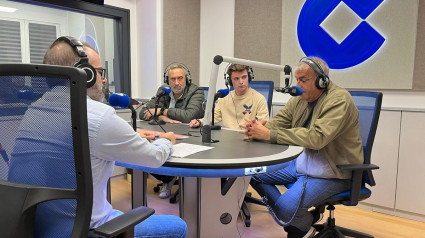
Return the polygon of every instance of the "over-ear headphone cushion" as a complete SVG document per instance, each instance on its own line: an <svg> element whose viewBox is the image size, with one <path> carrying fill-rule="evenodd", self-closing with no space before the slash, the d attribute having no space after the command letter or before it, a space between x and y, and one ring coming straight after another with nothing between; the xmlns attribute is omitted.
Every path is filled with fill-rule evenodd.
<svg viewBox="0 0 425 238"><path fill-rule="evenodd" d="M96 82L96 78L97 76L96 71L93 66L91 66L88 62L88 58L86 53L83 48L83 44L77 39L71 36L62 36L55 40L55 42L59 41L63 41L69 44L77 54L80 59L77 63L74 64L74 67L79 68L85 71L87 76L87 88L89 88L93 86Z"/></svg>
<svg viewBox="0 0 425 238"><path fill-rule="evenodd" d="M319 75L316 79L315 84L318 89L326 89L329 85L329 80L328 76L324 75Z"/></svg>
<svg viewBox="0 0 425 238"><path fill-rule="evenodd" d="M247 72L248 70L248 77L250 83L254 78L254 76L253 69L250 67L249 66Z"/></svg>
<svg viewBox="0 0 425 238"><path fill-rule="evenodd" d="M93 66L92 66L89 64L80 64L79 62L73 66L76 67L85 71L87 76L87 88L93 87L92 86L96 83L97 75L96 71Z"/></svg>

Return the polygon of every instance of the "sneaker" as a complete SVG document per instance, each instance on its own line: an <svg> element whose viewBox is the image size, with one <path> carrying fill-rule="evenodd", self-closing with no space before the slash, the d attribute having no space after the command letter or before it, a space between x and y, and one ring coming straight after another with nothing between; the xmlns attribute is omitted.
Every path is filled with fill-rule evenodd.
<svg viewBox="0 0 425 238"><path fill-rule="evenodd" d="M314 227L310 227L309 231L302 237L305 238L310 238L314 237L315 233L316 233L316 229Z"/></svg>
<svg viewBox="0 0 425 238"><path fill-rule="evenodd" d="M163 183L163 185L160 191L159 196L161 199L165 199L169 197L170 197L171 193L172 186L173 186L176 180L176 177L174 177L171 181L167 183Z"/></svg>

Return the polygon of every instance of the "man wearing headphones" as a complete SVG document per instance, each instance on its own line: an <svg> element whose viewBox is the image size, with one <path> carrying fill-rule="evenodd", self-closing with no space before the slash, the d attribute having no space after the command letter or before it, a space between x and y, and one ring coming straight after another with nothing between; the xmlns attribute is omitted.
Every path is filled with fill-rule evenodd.
<svg viewBox="0 0 425 238"><path fill-rule="evenodd" d="M217 123L222 122L224 127L235 129L240 129L240 124L244 123L244 119L250 119L248 120L256 119L260 121L268 120L269 115L267 102L263 95L255 90L249 87L249 82L253 81L254 75L251 67L237 64L231 64L227 69L225 76L225 83L227 87L233 86L234 90L230 92L227 96L219 100L218 101L214 111L214 119ZM190 127L200 127L202 120L193 120L189 123Z"/></svg>
<svg viewBox="0 0 425 238"><path fill-rule="evenodd" d="M43 63L55 65L72 66L85 70L87 74L87 103L88 123L90 154L92 167L93 185L93 204L90 228L94 228L99 226L115 217L119 216L122 212L114 209L106 199L106 191L108 178L112 175L114 160L119 159L126 162L145 166L156 167L160 166L170 157L173 150L172 145L175 141L175 135L171 132L163 134L160 138L151 143L146 139L139 136L126 121L117 116L113 108L103 103L105 85L106 80L99 55L93 48L71 37L60 37L50 47L44 57ZM186 237L187 227L185 222L177 216L167 215L153 215L141 223L135 226L135 237L157 237L162 236L181 238ZM162 224L170 224L163 227ZM89 236L95 235L90 232ZM132 150L128 150L131 146Z"/></svg>
<svg viewBox="0 0 425 238"><path fill-rule="evenodd" d="M250 184L261 196L280 225L284 226L288 238L299 237L313 237L316 230L311 226L322 218L322 214L314 210L309 213L308 209L325 199L335 194L348 190L350 186L351 172L339 170L335 165L348 164L361 164L363 160L363 150L358 123L359 113L348 91L339 87L328 79L329 68L323 60L317 57L306 57L301 59L295 70L297 85L303 89L304 93L298 97L292 97L276 116L266 123L261 123L254 120L246 120L245 130L240 133L246 134L244 140L259 140L282 144L300 145L304 147L304 151L294 160L287 162L287 167L275 172L253 176ZM274 185L287 185L292 184L287 191L282 194Z"/></svg>
<svg viewBox="0 0 425 238"><path fill-rule="evenodd" d="M204 101L204 94L203 89L191 82L191 77L189 69L184 64L178 63L171 63L164 71L164 81L165 85L161 86L157 91L157 95L161 92L163 87L171 87L171 94L161 97L158 103L158 107L156 116L160 116L157 118L168 123L188 123L193 119L202 118L204 115L204 110L202 105ZM177 177L155 174L150 174L164 183L158 196L163 199L168 198L171 194L171 189ZM141 120L150 120L155 112L155 106L157 98L153 97L140 112L139 116Z"/></svg>
<svg viewBox="0 0 425 238"><path fill-rule="evenodd" d="M202 105L204 98L203 89L192 83L189 69L181 63L173 63L166 68L164 72L164 85L159 88L157 93L160 93L163 87L171 87L171 92L169 95L161 97L158 104L157 116L159 116L159 119L169 123L188 123L190 120L203 117L204 113ZM141 111L139 115L141 120L149 120L155 112L156 99L154 96Z"/></svg>

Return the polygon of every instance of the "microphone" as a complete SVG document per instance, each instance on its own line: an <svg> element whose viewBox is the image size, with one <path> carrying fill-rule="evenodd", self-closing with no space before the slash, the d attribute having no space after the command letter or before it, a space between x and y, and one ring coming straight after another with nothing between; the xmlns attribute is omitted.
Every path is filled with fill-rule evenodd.
<svg viewBox="0 0 425 238"><path fill-rule="evenodd" d="M113 107L126 108L130 106L142 104L138 101L134 99L129 97L127 94L119 93L113 93L112 95L111 93L108 99L109 104Z"/></svg>
<svg viewBox="0 0 425 238"><path fill-rule="evenodd" d="M292 68L288 65L285 65L284 68L285 78L284 76L285 82L285 87L287 88L289 86L290 74L292 72Z"/></svg>
<svg viewBox="0 0 425 238"><path fill-rule="evenodd" d="M169 95L171 92L171 88L169 87L165 87L161 88L161 91L159 92L158 93L156 96L158 98L160 97Z"/></svg>
<svg viewBox="0 0 425 238"><path fill-rule="evenodd" d="M277 87L276 86L275 91L283 93L288 93L292 96L298 96L302 95L304 91L303 90L303 89L297 86L292 86L290 87L284 87L286 88Z"/></svg>
<svg viewBox="0 0 425 238"><path fill-rule="evenodd" d="M229 93L229 89L219 89L215 95L214 97L214 101L215 101L219 98L222 98L228 95Z"/></svg>
<svg viewBox="0 0 425 238"><path fill-rule="evenodd" d="M161 125L166 123L162 120L158 120L157 110L158 110L159 103L159 99L163 96L169 95L171 92L171 88L169 87L164 87L157 93L156 97L156 101L155 106L154 115L152 115L152 119L148 122L148 124L153 125Z"/></svg>
<svg viewBox="0 0 425 238"><path fill-rule="evenodd" d="M108 100L109 104L113 107L124 108L128 108L131 110L131 114L132 124L134 131L137 131L137 127L136 122L137 115L136 111L133 106L133 105L137 105L142 104L136 100L131 98L127 95L122 93L114 93L109 96Z"/></svg>
<svg viewBox="0 0 425 238"><path fill-rule="evenodd" d="M228 95L229 93L229 89L219 89L215 95L214 96L214 102L219 98L222 98ZM212 109L212 117L211 130L221 130L221 125L214 125L214 119L215 103L213 104Z"/></svg>
<svg viewBox="0 0 425 238"><path fill-rule="evenodd" d="M110 95L108 100L109 104L113 107L126 108L130 106L131 99L130 98L128 95L121 93L114 93Z"/></svg>
<svg viewBox="0 0 425 238"><path fill-rule="evenodd" d="M18 99L31 100L36 99L34 98L39 98L43 95L40 93L36 93L32 90L20 90L16 92L16 95Z"/></svg>
<svg viewBox="0 0 425 238"><path fill-rule="evenodd" d="M0 143L0 153L2 156L5 162L9 165L9 160L8 156L6 152Z"/></svg>

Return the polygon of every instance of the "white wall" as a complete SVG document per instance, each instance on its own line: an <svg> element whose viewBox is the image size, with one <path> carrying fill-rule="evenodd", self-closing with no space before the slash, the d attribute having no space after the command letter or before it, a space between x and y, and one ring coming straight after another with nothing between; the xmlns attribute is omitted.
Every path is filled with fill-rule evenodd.
<svg viewBox="0 0 425 238"><path fill-rule="evenodd" d="M221 55L230 57L234 57L234 20L235 4L234 0L201 0L200 41L200 86L209 86L209 82L214 56ZM220 66L217 83L217 89L224 87L224 70L227 65L224 61Z"/></svg>
<svg viewBox="0 0 425 238"><path fill-rule="evenodd" d="M161 12L162 1L138 0L105 0L105 4L113 5L118 7L130 9L131 26L132 70L132 91L133 97L149 98L160 84L162 79L161 71L162 65L162 35L159 27L162 27L162 10ZM213 1L205 0L201 0L201 34L200 38L201 42L200 59L200 86L208 86L208 82L210 75L213 57L218 54L232 57L234 49L233 45L234 37L234 0L219 0ZM425 93L422 91L400 90L378 90L384 92L383 107L390 108L407 108L412 110L425 108ZM276 103L284 103L291 97L279 93L275 93L272 100ZM225 64L220 67L218 82L221 80Z"/></svg>

